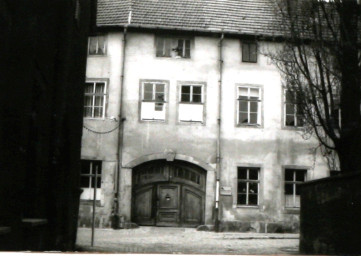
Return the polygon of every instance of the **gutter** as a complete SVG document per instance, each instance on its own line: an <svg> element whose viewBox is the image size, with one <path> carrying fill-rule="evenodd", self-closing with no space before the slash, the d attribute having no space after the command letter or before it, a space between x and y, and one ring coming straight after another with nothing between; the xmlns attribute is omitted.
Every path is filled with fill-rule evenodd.
<svg viewBox="0 0 361 256"><path fill-rule="evenodd" d="M222 169L221 166L221 125L222 103L222 96L223 62L223 45L224 33L222 33L220 38L219 41L218 48L219 46L219 76L218 85L219 89L218 98L218 107L217 128L217 132L216 155L216 175L215 208L215 231L219 233L220 215L219 206L220 184L220 179L221 175L220 174Z"/></svg>

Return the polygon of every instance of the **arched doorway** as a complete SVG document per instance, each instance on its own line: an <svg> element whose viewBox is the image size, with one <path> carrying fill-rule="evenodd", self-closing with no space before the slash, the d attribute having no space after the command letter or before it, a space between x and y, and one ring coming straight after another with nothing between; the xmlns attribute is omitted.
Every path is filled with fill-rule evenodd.
<svg viewBox="0 0 361 256"><path fill-rule="evenodd" d="M155 160L139 165L133 169L132 221L140 225L171 226L195 227L204 223L204 215L206 174L205 170L193 164L183 161L176 160L172 162L168 162L164 160Z"/></svg>

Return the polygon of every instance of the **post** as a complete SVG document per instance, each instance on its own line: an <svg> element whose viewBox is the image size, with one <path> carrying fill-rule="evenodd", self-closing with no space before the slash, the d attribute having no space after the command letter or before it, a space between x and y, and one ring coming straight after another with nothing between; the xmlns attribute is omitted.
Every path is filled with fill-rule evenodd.
<svg viewBox="0 0 361 256"><path fill-rule="evenodd" d="M95 220L96 202L96 198L97 182L97 178L98 166L96 166L94 175L92 174L91 174L94 178L94 184L93 201L93 206L92 223L92 227L91 240L91 244L92 248L94 246L94 242L95 226ZM91 166L91 170L92 168L94 166Z"/></svg>

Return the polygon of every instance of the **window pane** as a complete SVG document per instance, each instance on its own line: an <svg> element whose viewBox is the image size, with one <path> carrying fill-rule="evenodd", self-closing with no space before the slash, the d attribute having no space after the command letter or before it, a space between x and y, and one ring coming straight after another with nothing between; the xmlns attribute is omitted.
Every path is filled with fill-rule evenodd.
<svg viewBox="0 0 361 256"><path fill-rule="evenodd" d="M92 117L92 107L84 107L84 110L83 117Z"/></svg>
<svg viewBox="0 0 361 256"><path fill-rule="evenodd" d="M190 86L182 86L181 89L181 101L184 102L190 102Z"/></svg>
<svg viewBox="0 0 361 256"><path fill-rule="evenodd" d="M104 92L105 87L105 83L96 83L95 89L95 93L98 94L103 94Z"/></svg>
<svg viewBox="0 0 361 256"><path fill-rule="evenodd" d="M94 107L94 117L102 117L103 115L103 108L101 107Z"/></svg>
<svg viewBox="0 0 361 256"><path fill-rule="evenodd" d="M246 193L246 182L238 182L238 191L237 189L238 193Z"/></svg>
<svg viewBox="0 0 361 256"><path fill-rule="evenodd" d="M80 181L80 187L83 188L87 188L89 187L90 179L90 178L85 176L81 176Z"/></svg>
<svg viewBox="0 0 361 256"><path fill-rule="evenodd" d="M257 113L258 111L258 102L253 102L255 101L251 102L250 103L250 111L253 112Z"/></svg>
<svg viewBox="0 0 361 256"><path fill-rule="evenodd" d="M193 94L193 102L197 103L201 103L201 95L197 94Z"/></svg>
<svg viewBox="0 0 361 256"><path fill-rule="evenodd" d="M202 91L202 87L200 86L193 86L193 94L197 94L201 95Z"/></svg>
<svg viewBox="0 0 361 256"><path fill-rule="evenodd" d="M185 40L185 55L182 57L189 58L190 58L190 40Z"/></svg>
<svg viewBox="0 0 361 256"><path fill-rule="evenodd" d="M94 85L93 83L85 83L85 93L93 93Z"/></svg>
<svg viewBox="0 0 361 256"><path fill-rule="evenodd" d="M249 200L248 205L258 205L258 195L250 194L249 196Z"/></svg>
<svg viewBox="0 0 361 256"><path fill-rule="evenodd" d="M244 112L248 112L248 101L246 101L240 100L239 103L239 111Z"/></svg>
<svg viewBox="0 0 361 256"><path fill-rule="evenodd" d="M158 101L164 101L164 91L165 85L163 84L156 84L156 93L155 98L156 96L155 100Z"/></svg>
<svg viewBox="0 0 361 256"><path fill-rule="evenodd" d="M253 124L257 124L257 117L258 117L257 113L251 113L250 116L250 122L248 123Z"/></svg>
<svg viewBox="0 0 361 256"><path fill-rule="evenodd" d="M98 39L98 50L99 51L96 53L101 55L105 54L105 37L103 36L99 36Z"/></svg>
<svg viewBox="0 0 361 256"><path fill-rule="evenodd" d="M84 99L84 106L87 107L92 107L93 103L93 96L85 96Z"/></svg>
<svg viewBox="0 0 361 256"><path fill-rule="evenodd" d="M285 172L285 181L293 181L293 172L295 172L291 169L286 169Z"/></svg>
<svg viewBox="0 0 361 256"><path fill-rule="evenodd" d="M165 39L165 43L164 56L166 57L170 57L171 55L171 41L173 41L169 38L165 38L164 41Z"/></svg>
<svg viewBox="0 0 361 256"><path fill-rule="evenodd" d="M286 119L285 123L286 121L286 126L295 126L295 122L294 117L293 115L286 115Z"/></svg>
<svg viewBox="0 0 361 256"><path fill-rule="evenodd" d="M249 62L250 60L249 56L250 54L249 44L245 43L242 43L242 61L245 62Z"/></svg>
<svg viewBox="0 0 361 256"><path fill-rule="evenodd" d="M95 96L95 101L94 106L97 107L102 107L103 105L104 100L104 96Z"/></svg>
<svg viewBox="0 0 361 256"><path fill-rule="evenodd" d="M294 104L286 104L286 114L289 115L293 115L295 113L294 108Z"/></svg>
<svg viewBox="0 0 361 256"><path fill-rule="evenodd" d="M260 169L256 168L258 169L254 168L250 168L249 171L249 179L252 180L258 180L258 172L259 174L258 170Z"/></svg>
<svg viewBox="0 0 361 256"><path fill-rule="evenodd" d="M81 163L81 174L90 174L90 161L84 160L82 160Z"/></svg>
<svg viewBox="0 0 361 256"><path fill-rule="evenodd" d="M96 54L97 46L97 38L95 37L90 37L89 40L89 48L88 53L92 55L92 54Z"/></svg>
<svg viewBox="0 0 361 256"><path fill-rule="evenodd" d="M239 194L237 200L237 204L241 205L245 205L246 203L246 195L244 194Z"/></svg>
<svg viewBox="0 0 361 256"><path fill-rule="evenodd" d="M258 192L258 183L251 183L250 181L249 186L249 193L252 193L257 194Z"/></svg>
<svg viewBox="0 0 361 256"><path fill-rule="evenodd" d="M247 179L247 169L245 168L238 168L238 179Z"/></svg>
<svg viewBox="0 0 361 256"><path fill-rule="evenodd" d="M248 123L248 114L246 113L239 113L239 123Z"/></svg>
<svg viewBox="0 0 361 256"><path fill-rule="evenodd" d="M296 181L304 182L305 180L305 175L306 171L304 170L297 170L296 173Z"/></svg>
<svg viewBox="0 0 361 256"><path fill-rule="evenodd" d="M285 184L285 194L288 195L293 195L293 184Z"/></svg>
<svg viewBox="0 0 361 256"><path fill-rule="evenodd" d="M296 184L296 192L295 193L296 195L300 195L300 184Z"/></svg>
<svg viewBox="0 0 361 256"><path fill-rule="evenodd" d="M183 57L183 42L185 42L181 39L178 39L178 42L176 50L175 48L177 56Z"/></svg>
<svg viewBox="0 0 361 256"><path fill-rule="evenodd" d="M290 103L292 103L292 94L290 90L286 90L285 93L285 102Z"/></svg>
<svg viewBox="0 0 361 256"><path fill-rule="evenodd" d="M302 127L304 125L304 121L302 116L297 116L297 126Z"/></svg>
<svg viewBox="0 0 361 256"><path fill-rule="evenodd" d="M163 111L163 108L164 104L162 103L156 103L155 106L155 111Z"/></svg>
<svg viewBox="0 0 361 256"><path fill-rule="evenodd" d="M248 61L253 62L257 62L257 45L256 43L252 43L251 45L250 43L250 60Z"/></svg>
<svg viewBox="0 0 361 256"><path fill-rule="evenodd" d="M151 83L145 83L144 86L144 92L143 99L146 100L152 100L153 98L153 84Z"/></svg>
<svg viewBox="0 0 361 256"><path fill-rule="evenodd" d="M248 88L243 87L239 87L239 94L240 96L244 96L248 97Z"/></svg>
<svg viewBox="0 0 361 256"><path fill-rule="evenodd" d="M255 88L250 88L250 97L255 97L255 99L258 99L259 97L259 89Z"/></svg>
<svg viewBox="0 0 361 256"><path fill-rule="evenodd" d="M161 57L164 56L163 48L164 46L164 38L159 38L159 36L156 40L156 55L157 57Z"/></svg>

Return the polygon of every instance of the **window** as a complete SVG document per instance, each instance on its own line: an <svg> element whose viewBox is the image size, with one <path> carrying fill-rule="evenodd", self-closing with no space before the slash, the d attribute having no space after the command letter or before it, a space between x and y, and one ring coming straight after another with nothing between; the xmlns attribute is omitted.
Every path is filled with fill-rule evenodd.
<svg viewBox="0 0 361 256"><path fill-rule="evenodd" d="M162 37L158 36L157 38L156 36L156 57L165 57L186 58L190 58L190 48L191 40L186 38L182 38Z"/></svg>
<svg viewBox="0 0 361 256"><path fill-rule="evenodd" d="M105 55L106 53L106 41L105 36L95 36L93 37L89 37L88 48L88 54L91 55Z"/></svg>
<svg viewBox="0 0 361 256"><path fill-rule="evenodd" d="M245 205L254 206L258 205L259 183L259 174L260 168L254 168L238 167L237 186L238 184L237 191L237 205Z"/></svg>
<svg viewBox="0 0 361 256"><path fill-rule="evenodd" d="M100 200L101 192L101 181L102 167L102 163L103 162L99 161L82 160L81 163L81 173L80 186L83 190L83 194L82 192L80 199L85 200L93 200L94 198L94 190L96 186L96 200ZM96 180L96 185L95 183Z"/></svg>
<svg viewBox="0 0 361 256"><path fill-rule="evenodd" d="M164 82L151 81L141 82L142 91L141 112L141 120L165 120L166 106L166 99L165 97L166 83Z"/></svg>
<svg viewBox="0 0 361 256"><path fill-rule="evenodd" d="M261 89L257 87L245 87L241 86L243 87L238 87L238 105L237 110L238 108L237 121L238 125L261 125Z"/></svg>
<svg viewBox="0 0 361 256"><path fill-rule="evenodd" d="M299 208L300 206L300 191L299 187L306 179L307 170L301 169L285 169L285 207L294 208Z"/></svg>
<svg viewBox="0 0 361 256"><path fill-rule="evenodd" d="M257 43L253 42L242 42L242 62L246 62L257 63Z"/></svg>
<svg viewBox="0 0 361 256"><path fill-rule="evenodd" d="M294 93L291 91L286 89L284 92L285 97L284 100L284 118L285 126L292 127L301 127L304 125L303 116L303 110L301 106L298 102L299 102L299 98L301 97L299 93Z"/></svg>
<svg viewBox="0 0 361 256"><path fill-rule="evenodd" d="M86 82L85 85L84 109L83 117L94 118L104 118L105 116L106 93L106 83L104 82L98 82L94 81L96 82Z"/></svg>
<svg viewBox="0 0 361 256"><path fill-rule="evenodd" d="M201 84L180 84L180 91L179 114L179 122L203 122L204 106L203 102L204 102L203 98L204 92L204 86Z"/></svg>

